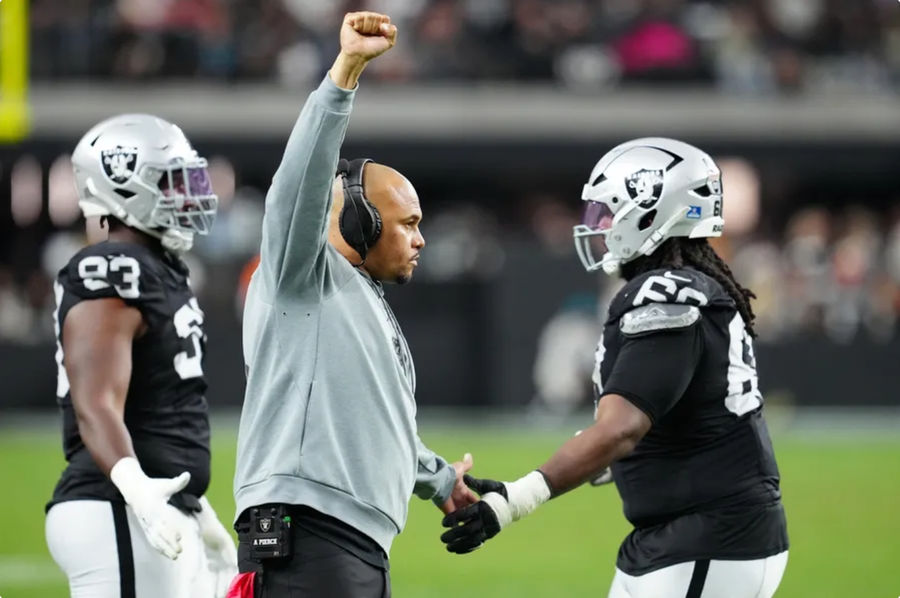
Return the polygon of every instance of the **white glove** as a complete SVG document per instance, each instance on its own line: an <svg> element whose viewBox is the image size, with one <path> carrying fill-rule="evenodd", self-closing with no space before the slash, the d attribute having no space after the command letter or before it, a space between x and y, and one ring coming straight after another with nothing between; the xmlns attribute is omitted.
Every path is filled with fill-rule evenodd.
<svg viewBox="0 0 900 598"><path fill-rule="evenodd" d="M221 523L207 498L203 495L200 499L202 510L194 516L198 519L200 533L203 543L209 569L215 579L215 598L224 598L232 579L238 574L237 559L237 551L232 537Z"/></svg>
<svg viewBox="0 0 900 598"><path fill-rule="evenodd" d="M149 543L157 550L174 561L182 551L180 526L178 520L179 512L167 503L171 496L183 490L190 481L190 473L185 472L174 478L148 478L136 458L126 457L119 460L110 471L110 478L134 512Z"/></svg>

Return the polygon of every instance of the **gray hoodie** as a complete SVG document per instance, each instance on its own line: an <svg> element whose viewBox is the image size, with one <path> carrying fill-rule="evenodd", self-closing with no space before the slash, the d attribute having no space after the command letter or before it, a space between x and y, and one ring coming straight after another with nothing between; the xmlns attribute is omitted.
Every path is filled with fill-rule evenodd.
<svg viewBox="0 0 900 598"><path fill-rule="evenodd" d="M405 524L411 493L439 504L448 498L456 478L453 468L423 445L417 435L414 366L404 337L379 284L354 267L327 242L332 183L355 92L337 87L327 75L319 88L310 95L289 138L283 158L266 197L260 264L250 282L244 311L243 346L248 378L240 423L234 491L238 515L251 506L266 503L303 504L344 521L376 541L386 551Z"/></svg>

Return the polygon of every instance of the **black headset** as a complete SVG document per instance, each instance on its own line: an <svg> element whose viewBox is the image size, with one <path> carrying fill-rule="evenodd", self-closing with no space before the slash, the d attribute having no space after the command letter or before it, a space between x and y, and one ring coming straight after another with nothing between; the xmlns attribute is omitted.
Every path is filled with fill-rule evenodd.
<svg viewBox="0 0 900 598"><path fill-rule="evenodd" d="M342 177L344 204L339 216L339 228L343 238L360 256L364 263L369 250L378 240L382 231L382 221L379 211L365 196L363 181L363 174L365 165L373 160L366 158L350 160L340 159L337 168L337 175Z"/></svg>

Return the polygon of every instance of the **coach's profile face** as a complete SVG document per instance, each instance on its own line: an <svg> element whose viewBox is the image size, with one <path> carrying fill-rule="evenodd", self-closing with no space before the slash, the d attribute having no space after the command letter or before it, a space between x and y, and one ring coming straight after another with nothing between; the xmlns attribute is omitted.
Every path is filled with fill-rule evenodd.
<svg viewBox="0 0 900 598"><path fill-rule="evenodd" d="M425 241L419 229L422 213L416 191L408 179L392 168L371 162L364 166L364 189L366 197L379 211L382 221L382 232L374 246L370 248L363 267L374 280L403 284L408 283L418 263L420 251L425 245ZM334 185L334 203L329 238L330 242L352 263L360 263L359 255L349 247L338 232L337 215L343 203L343 192L339 176Z"/></svg>
<svg viewBox="0 0 900 598"><path fill-rule="evenodd" d="M382 218L382 234L367 256L365 268L375 280L404 284L409 281L418 262L420 251L425 246L425 241L419 229L422 213L416 191L408 179L392 168L377 163L368 163L366 167L364 179L366 196L378 209Z"/></svg>

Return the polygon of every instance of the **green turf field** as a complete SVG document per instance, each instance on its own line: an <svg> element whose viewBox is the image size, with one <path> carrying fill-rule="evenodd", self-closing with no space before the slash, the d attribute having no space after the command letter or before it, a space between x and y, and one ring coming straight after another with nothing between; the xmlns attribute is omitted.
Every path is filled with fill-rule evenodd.
<svg viewBox="0 0 900 598"><path fill-rule="evenodd" d="M888 434L836 438L780 434L774 439L781 469L792 544L787 573L777 596L784 598L894 598L900 594L900 437ZM397 598L478 596L519 597L606 596L618 544L628 529L613 487L585 487L547 505L526 520L519 522L473 554L462 556L447 554L438 540L440 513L431 505L414 498L407 530L397 539L391 556L394 594ZM0 427L0 597L5 598L51 598L67 596L65 581L46 552L43 530L43 507L62 465L58 436L47 425L33 429ZM421 435L434 449L452 459L467 451L474 453L477 473L505 478L515 477L540 464L566 433L520 429L513 431L482 430L459 433L425 426ZM211 501L224 518L232 516L231 481L235 440L230 426L215 429Z"/></svg>

